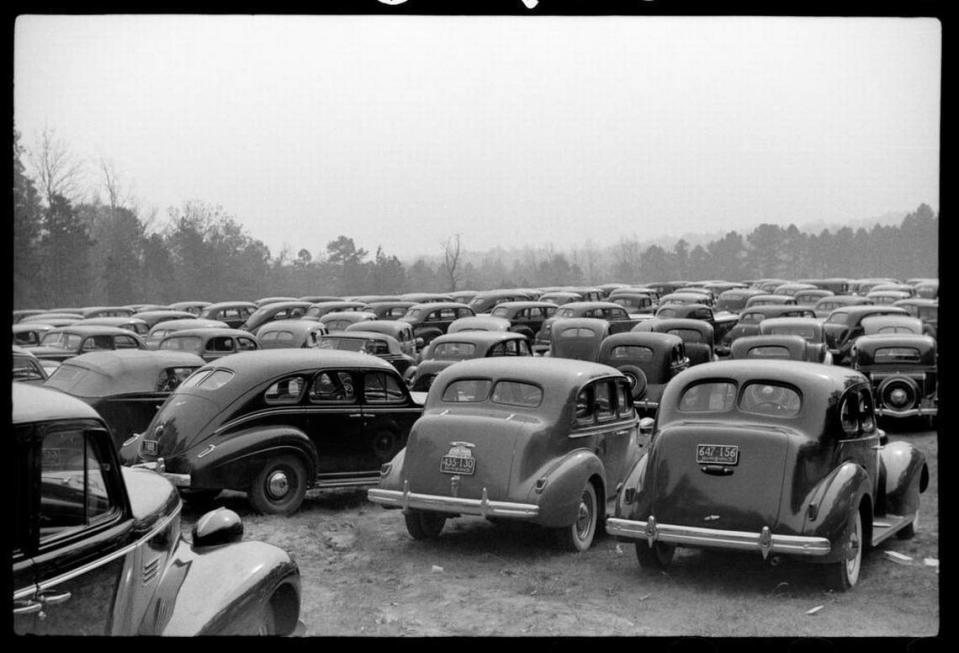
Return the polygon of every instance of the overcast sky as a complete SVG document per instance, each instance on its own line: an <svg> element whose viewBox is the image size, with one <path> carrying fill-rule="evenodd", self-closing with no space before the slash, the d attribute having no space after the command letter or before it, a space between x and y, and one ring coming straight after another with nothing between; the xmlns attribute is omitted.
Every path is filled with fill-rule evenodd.
<svg viewBox="0 0 959 653"><path fill-rule="evenodd" d="M931 18L303 16L131 16L25 16L16 22L14 52L14 120L29 148L46 126L90 163L108 159L144 208L166 209L194 199L221 206L276 255L283 246L319 253L341 233L353 238L358 246L400 256L440 254L442 241L459 232L467 250L551 243L562 250L591 239L597 245L683 233L752 228L759 223L850 222L939 202L941 25Z"/></svg>

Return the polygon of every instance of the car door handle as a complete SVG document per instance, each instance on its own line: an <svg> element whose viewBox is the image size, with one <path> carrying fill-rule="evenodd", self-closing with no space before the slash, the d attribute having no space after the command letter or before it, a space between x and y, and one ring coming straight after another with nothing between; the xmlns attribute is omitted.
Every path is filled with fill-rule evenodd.
<svg viewBox="0 0 959 653"><path fill-rule="evenodd" d="M46 592L41 592L38 596L39 600L45 605L56 605L65 602L70 599L72 595L70 591L56 592L48 591Z"/></svg>
<svg viewBox="0 0 959 653"><path fill-rule="evenodd" d="M37 614L41 612L43 607L42 603L32 600L19 600L14 602L13 615L24 615Z"/></svg>
<svg viewBox="0 0 959 653"><path fill-rule="evenodd" d="M350 418L362 418L364 414L360 413L351 413L347 415Z"/></svg>

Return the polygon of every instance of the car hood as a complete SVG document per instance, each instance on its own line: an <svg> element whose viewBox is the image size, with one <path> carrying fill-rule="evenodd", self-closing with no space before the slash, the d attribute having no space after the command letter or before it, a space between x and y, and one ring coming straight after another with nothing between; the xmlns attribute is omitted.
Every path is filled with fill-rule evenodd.
<svg viewBox="0 0 959 653"><path fill-rule="evenodd" d="M500 416L487 413L464 414L445 411L441 414L425 415L416 422L411 430L405 454L402 479L408 481L411 492L481 499L485 489L489 500L505 500L509 499L514 466L514 451L521 449L531 435L542 429L542 422L532 417L504 413ZM473 459L473 473L442 471L443 458L448 456ZM454 487L452 480L454 476L460 477Z"/></svg>
<svg viewBox="0 0 959 653"><path fill-rule="evenodd" d="M175 513L181 503L178 494L173 484L161 475L149 469L122 466L121 470L128 493L137 530L148 530L155 524L164 518Z"/></svg>
<svg viewBox="0 0 959 653"><path fill-rule="evenodd" d="M653 514L659 523L754 532L759 532L764 525L773 528L778 525L785 473L786 456L789 449L789 431L765 424L758 426L736 423L723 424L701 421L688 421L666 425L654 437L646 478L646 486L641 494L638 517L643 519ZM705 444L739 448L735 465L700 462L699 451Z"/></svg>

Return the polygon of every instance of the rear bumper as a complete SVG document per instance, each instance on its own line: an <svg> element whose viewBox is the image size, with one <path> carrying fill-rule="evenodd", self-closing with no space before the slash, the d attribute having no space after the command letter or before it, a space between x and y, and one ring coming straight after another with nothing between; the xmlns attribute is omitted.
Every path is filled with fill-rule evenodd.
<svg viewBox="0 0 959 653"><path fill-rule="evenodd" d="M408 481L404 481L403 491L377 488L368 490L368 499L385 507L426 510L438 512L522 519L533 519L539 515L539 505L499 501L489 501L485 487L481 499L475 499L416 493L409 491Z"/></svg>
<svg viewBox="0 0 959 653"><path fill-rule="evenodd" d="M732 531L657 523L652 515L647 522L608 517L606 527L608 533L620 539L635 540L646 539L651 546L654 542L662 542L688 546L757 551L765 558L769 553L808 556L824 556L829 554L832 548L828 538L818 537L781 535L772 534L769 527L764 527L761 532Z"/></svg>

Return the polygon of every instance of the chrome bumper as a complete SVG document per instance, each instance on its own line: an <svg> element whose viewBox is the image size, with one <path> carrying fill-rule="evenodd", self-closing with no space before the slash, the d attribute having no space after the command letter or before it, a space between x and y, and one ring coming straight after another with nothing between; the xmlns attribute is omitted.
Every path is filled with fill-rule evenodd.
<svg viewBox="0 0 959 653"><path fill-rule="evenodd" d="M648 521L638 521L609 517L606 522L606 529L609 534L622 539L647 540L650 546L657 541L681 545L753 551L759 551L765 559L770 553L812 556L824 556L831 552L831 544L827 538L818 537L780 535L772 534L768 526L763 528L761 532L732 531L667 524L657 524L654 517L650 516Z"/></svg>
<svg viewBox="0 0 959 653"><path fill-rule="evenodd" d="M880 416L900 417L902 418L916 416L920 416L937 415L938 411L938 407L920 407L902 410L896 410L888 408L878 407L875 410L876 414Z"/></svg>
<svg viewBox="0 0 959 653"><path fill-rule="evenodd" d="M536 518L539 514L539 505L499 501L489 501L485 487L481 499L472 499L410 492L408 481L404 481L403 491L377 488L368 490L368 500L389 507L396 507L404 509L416 509L450 513L513 518Z"/></svg>
<svg viewBox="0 0 959 653"><path fill-rule="evenodd" d="M188 474L181 474L166 472L164 466L162 457L154 462L144 462L131 465L132 468L140 468L149 469L158 473L169 480L174 486L187 488L191 487L191 476Z"/></svg>

